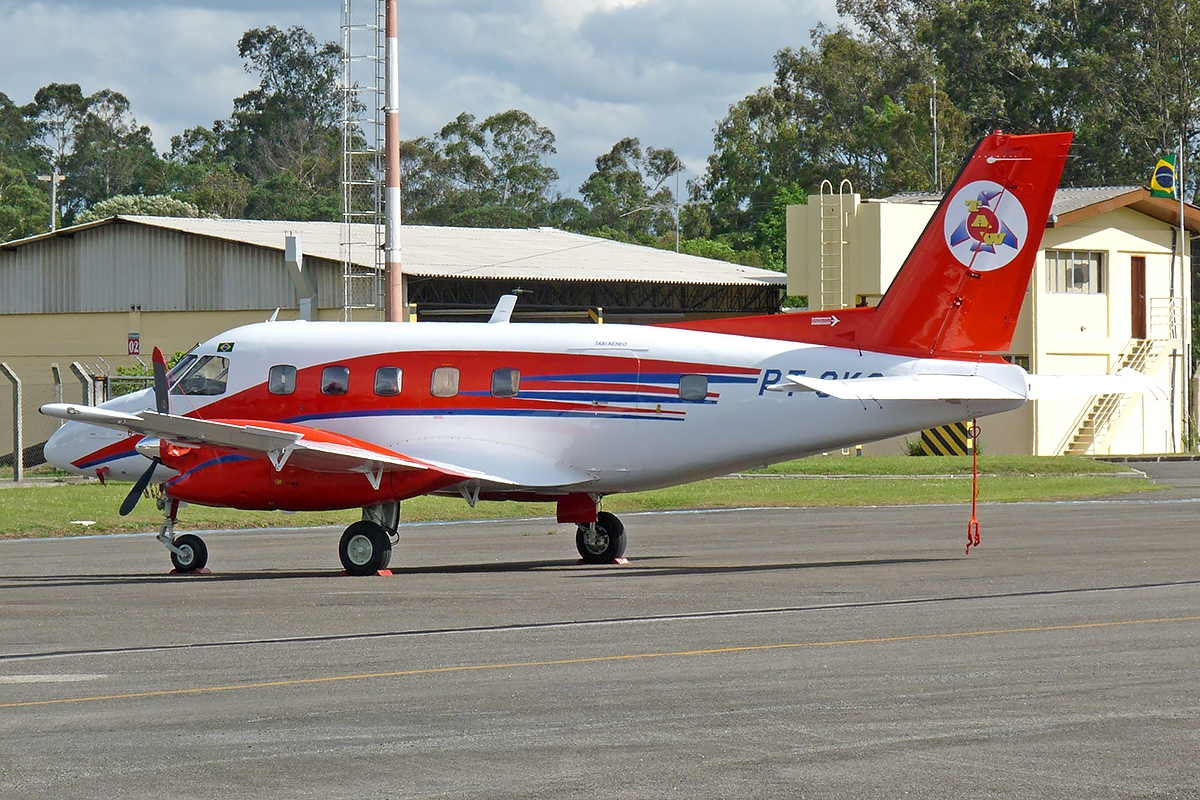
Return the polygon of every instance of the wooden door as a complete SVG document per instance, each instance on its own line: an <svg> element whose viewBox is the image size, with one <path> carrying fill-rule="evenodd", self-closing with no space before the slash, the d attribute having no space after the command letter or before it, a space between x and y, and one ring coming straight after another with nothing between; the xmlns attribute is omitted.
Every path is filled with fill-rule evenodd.
<svg viewBox="0 0 1200 800"><path fill-rule="evenodd" d="M1146 270L1146 258L1142 256L1131 256L1131 265L1132 338L1139 339L1147 338Z"/></svg>

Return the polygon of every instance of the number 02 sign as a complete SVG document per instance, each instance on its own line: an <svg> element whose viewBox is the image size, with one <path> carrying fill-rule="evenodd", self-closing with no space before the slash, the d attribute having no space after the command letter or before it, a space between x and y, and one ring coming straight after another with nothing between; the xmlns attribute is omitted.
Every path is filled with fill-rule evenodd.
<svg viewBox="0 0 1200 800"><path fill-rule="evenodd" d="M140 333L129 333L128 338L128 355L133 356L140 355Z"/></svg>

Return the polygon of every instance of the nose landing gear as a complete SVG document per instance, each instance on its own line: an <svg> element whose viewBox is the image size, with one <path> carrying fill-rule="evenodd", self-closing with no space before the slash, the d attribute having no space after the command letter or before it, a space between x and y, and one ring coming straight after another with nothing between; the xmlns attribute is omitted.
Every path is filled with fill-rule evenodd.
<svg viewBox="0 0 1200 800"><path fill-rule="evenodd" d="M171 559L177 573L191 573L203 570L207 562L208 554L207 548L202 539L192 534L174 535L174 527L177 517L179 501L164 496L160 498L160 505L164 512L165 518L156 537L171 553Z"/></svg>

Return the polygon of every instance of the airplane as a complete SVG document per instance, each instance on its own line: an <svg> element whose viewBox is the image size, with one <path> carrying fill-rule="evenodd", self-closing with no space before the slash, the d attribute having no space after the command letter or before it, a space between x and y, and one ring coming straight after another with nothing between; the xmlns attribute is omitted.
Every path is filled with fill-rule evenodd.
<svg viewBox="0 0 1200 800"><path fill-rule="evenodd" d="M351 575L375 574L389 565L403 501L422 494L460 496L467 501L517 500L555 503L557 522L576 524L576 548L585 563L611 563L626 553L624 523L600 506L607 495L665 487L1015 409L1046 387L1044 396L1150 389L1139 373L1085 379L1034 375L996 355L1009 348L1072 134L1013 135L997 132L979 141L878 306L646 325L509 323L515 297L503 297L489 323L267 322L237 327L196 346L168 372L161 351L154 351L154 387L93 406L46 404L40 412L67 421L44 446L47 461L67 471L135 483L120 511L128 514L150 483L161 483L164 519L158 534L179 573L203 569L209 554L199 536L174 533L180 503L290 511L362 508L362 518L345 529L338 546L340 562Z"/></svg>

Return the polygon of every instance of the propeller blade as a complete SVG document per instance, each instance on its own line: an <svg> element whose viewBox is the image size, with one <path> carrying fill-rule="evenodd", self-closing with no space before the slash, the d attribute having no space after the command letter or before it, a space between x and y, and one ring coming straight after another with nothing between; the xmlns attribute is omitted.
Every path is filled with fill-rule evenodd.
<svg viewBox="0 0 1200 800"><path fill-rule="evenodd" d="M150 467L143 473L120 506L119 513L122 516L126 516L133 511L150 482L154 471L162 462L158 457L152 458Z"/></svg>
<svg viewBox="0 0 1200 800"><path fill-rule="evenodd" d="M153 351L152 359L156 407L157 414L170 414L166 361L160 348L156 346Z"/></svg>

